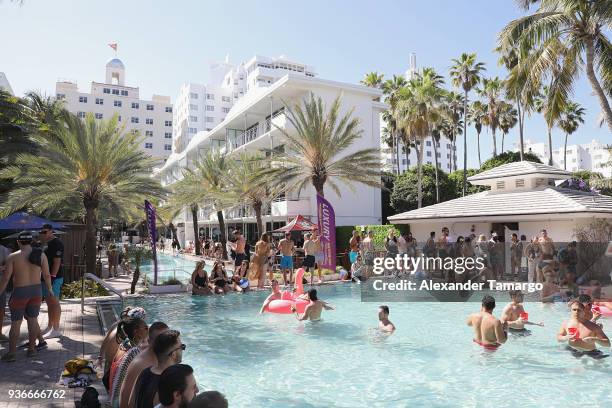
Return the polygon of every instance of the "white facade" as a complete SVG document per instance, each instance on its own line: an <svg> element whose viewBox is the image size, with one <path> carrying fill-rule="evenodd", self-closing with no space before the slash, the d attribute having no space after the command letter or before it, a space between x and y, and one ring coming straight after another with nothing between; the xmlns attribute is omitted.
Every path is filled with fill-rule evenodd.
<svg viewBox="0 0 612 408"><path fill-rule="evenodd" d="M110 119L113 115L117 114L121 125L125 126L125 132L139 132L143 138L141 147L143 151L157 160L159 164L163 163L170 154L172 149L172 106L170 97L166 96L153 95L151 100L140 99L139 88L125 85L125 67L121 60L114 58L106 64L105 82L91 82L91 89L89 93L79 91L76 81L61 80L56 83L56 97L65 101L65 107L71 112L82 118L90 112L98 119Z"/></svg>
<svg viewBox="0 0 612 408"><path fill-rule="evenodd" d="M393 149L383 142L381 146L382 164L385 171L395 173L397 172L398 164L397 154L399 153L399 172L402 173L417 166L417 155L415 149L411 149L408 159L405 155L403 145L400 141L400 147ZM441 137L436 146L438 159L438 168L447 173L457 170L456 149L447 138ZM425 140L425 149L423 153L423 164L429 164L435 166L435 159L436 151L434 151L434 138L430 137ZM455 157L451 159L451 152L455 151Z"/></svg>
<svg viewBox="0 0 612 408"><path fill-rule="evenodd" d="M610 152L606 149L606 145L596 140L592 140L590 143L578 145L567 145L567 165L566 169L569 171L587 170L601 173L604 177L608 178L612 177L612 167L606 166L610 158ZM542 142L537 143L527 139L524 144L524 151L532 153L538 156L543 163L547 163L549 155L548 143ZM553 148L553 165L560 168L565 168L563 146L557 148ZM518 152L519 148L518 143L514 143L514 150Z"/></svg>
<svg viewBox="0 0 612 408"><path fill-rule="evenodd" d="M0 89L1 89L13 95L14 93L8 80L4 72L0 72Z"/></svg>
<svg viewBox="0 0 612 408"><path fill-rule="evenodd" d="M228 58L223 62L213 63L210 67L211 84L186 83L181 86L174 107L173 151L178 153L182 152L197 133L210 131L224 120L233 105L250 91L258 88L270 86L289 72L299 75L310 76L315 76L313 67L291 60L284 56L273 58L256 55L249 60L237 65L230 64Z"/></svg>
<svg viewBox="0 0 612 408"><path fill-rule="evenodd" d="M253 152L271 148L283 150L285 143L284 136L276 126L291 132L295 131L287 119L284 109L286 103L290 106L302 102L311 92L320 97L328 107L338 95L342 97L342 115L354 108L353 117L359 119L363 133L362 137L349 148L346 153L367 148L378 148L380 144L380 114L387 106L375 100L381 96L381 91L367 87L314 78L309 75L291 72L265 86L254 86L233 107L224 120L210 131L199 132L182 152L172 154L162 169L155 172L164 186L171 184L182 177L182 169L190 167L208 149L217 149L226 154L234 154L245 150ZM379 188L356 184L353 191L348 186L340 184L341 198L330 189L325 189L326 197L335 208L337 226L350 225L381 224L381 196ZM264 222L286 223L300 213L315 223L317 219L315 190L309 186L300 193L290 192L264 209ZM255 223L254 215L249 207L239 207L224 211L228 227ZM186 211L177 221L179 226L184 222L179 234L185 240L193 239L193 226L189 215ZM217 224L216 213L199 212L199 227L212 228Z"/></svg>

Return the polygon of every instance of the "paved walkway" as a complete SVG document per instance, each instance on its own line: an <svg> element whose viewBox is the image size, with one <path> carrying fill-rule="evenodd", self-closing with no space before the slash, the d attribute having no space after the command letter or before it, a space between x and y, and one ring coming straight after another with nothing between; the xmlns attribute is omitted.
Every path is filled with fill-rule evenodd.
<svg viewBox="0 0 612 408"><path fill-rule="evenodd" d="M59 339L48 339L49 348L41 352L33 358L27 358L25 351L19 351L17 363L0 363L0 407L13 408L39 407L60 408L75 407L75 401L80 401L84 388L70 388L57 384L66 361L75 358L85 358L95 362L103 337L100 332L100 327L95 307L91 305L86 305L85 313L81 314L80 301L62 301L62 309L61 326L63 334ZM53 390L63 393L64 398L58 399L10 399L8 390L33 391ZM43 305L39 319L42 328L47 326L47 305ZM105 394L100 380L91 385L96 387L100 394L100 401L104 402ZM27 328L25 320L21 328L22 336L19 344L27 340ZM4 320L2 332L8 335L10 321ZM0 353L4 353L8 347L8 343L0 343Z"/></svg>

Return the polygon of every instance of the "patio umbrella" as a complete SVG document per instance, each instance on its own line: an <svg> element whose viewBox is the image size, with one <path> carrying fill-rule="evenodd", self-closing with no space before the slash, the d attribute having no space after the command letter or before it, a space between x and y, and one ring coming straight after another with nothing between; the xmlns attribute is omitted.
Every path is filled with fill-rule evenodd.
<svg viewBox="0 0 612 408"><path fill-rule="evenodd" d="M45 224L50 224L53 229L61 229L65 227L62 223L54 222L50 220L23 212L17 212L3 219L0 219L0 230L38 230Z"/></svg>
<svg viewBox="0 0 612 408"><path fill-rule="evenodd" d="M303 216L299 215L285 226L278 229L272 231L273 233L280 232L303 231L309 231L317 228L317 225L307 220Z"/></svg>

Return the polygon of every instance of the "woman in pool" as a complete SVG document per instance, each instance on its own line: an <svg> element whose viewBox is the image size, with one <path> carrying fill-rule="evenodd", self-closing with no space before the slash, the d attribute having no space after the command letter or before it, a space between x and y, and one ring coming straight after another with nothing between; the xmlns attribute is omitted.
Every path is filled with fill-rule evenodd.
<svg viewBox="0 0 612 408"><path fill-rule="evenodd" d="M268 256L270 249L269 239L268 235L264 233L261 237L260 241L257 242L255 246L255 254L251 262L250 266L251 272L250 270L249 280L253 281L254 280L258 280L257 286L259 289L263 288L265 279L265 271L268 260Z"/></svg>
<svg viewBox="0 0 612 408"><path fill-rule="evenodd" d="M244 260L239 267L235 270L234 275L240 278L240 279L249 277L248 276L249 266L249 261L245 260Z"/></svg>
<svg viewBox="0 0 612 408"><path fill-rule="evenodd" d="M192 295L209 295L213 294L209 286L209 280L208 275L205 269L205 261L199 261L196 265L191 277L192 291Z"/></svg>
<svg viewBox="0 0 612 408"><path fill-rule="evenodd" d="M226 293L231 290L231 286L228 284L229 280L226 272L221 261L216 261L213 266L213 269L210 277L210 281L213 286L215 293L220 294Z"/></svg>

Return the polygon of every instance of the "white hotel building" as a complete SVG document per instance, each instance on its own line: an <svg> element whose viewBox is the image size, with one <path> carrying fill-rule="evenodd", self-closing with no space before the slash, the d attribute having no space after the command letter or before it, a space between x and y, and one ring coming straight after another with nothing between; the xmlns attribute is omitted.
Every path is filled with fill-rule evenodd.
<svg viewBox="0 0 612 408"><path fill-rule="evenodd" d="M14 94L11 86L4 72L0 72L0 90L5 90L3 91L7 92L12 95Z"/></svg>
<svg viewBox="0 0 612 408"><path fill-rule="evenodd" d="M151 100L140 99L139 88L127 86L125 82L125 67L121 60L113 58L106 65L106 73L105 82L92 82L90 93L80 92L76 82L68 80L59 80L56 84L56 97L65 101L65 107L79 117L84 118L87 113L91 112L96 119L109 119L116 113L121 125L125 126L125 132L139 132L143 138L141 149L157 160L160 165L165 161L172 151L172 106L170 97L166 96L153 95Z"/></svg>
<svg viewBox="0 0 612 408"><path fill-rule="evenodd" d="M612 168L606 165L610 159L610 154L605 145L597 140L592 140L590 143L578 145L567 145L567 171L587 170L601 173L604 177L608 178L612 177ZM548 147L548 143L542 142L537 143L527 139L524 144L524 150L538 156L543 163L548 163L549 152ZM561 169L565 169L563 146L557 148L553 148L553 165ZM518 152L519 148L518 143L514 143L514 150Z"/></svg>
<svg viewBox="0 0 612 408"><path fill-rule="evenodd" d="M302 102L311 92L322 98L328 107L337 96L342 95L342 114L354 108L353 117L360 119L363 135L346 153L366 148L380 148L380 115L387 105L377 101L382 91L363 86L316 78L313 69L303 64L290 61L283 57L274 59L257 56L236 68L229 66L222 83L214 86L183 86L177 99L175 118L179 121L184 120L185 104L197 105L198 109L187 108L188 116L198 116L197 124L202 124L201 117L208 116L204 112L216 112L217 108L230 107L229 111L213 118L213 126L200 131L193 135L181 133L177 134L176 150L156 173L165 187L182 178L182 169L189 168L206 150L215 149L230 155L245 151L255 152L264 149L285 150L284 136L276 126L288 132L295 132L286 117L285 103L291 106ZM330 189L326 189L326 197L334 207L336 214L336 225L381 224L381 195L379 189L355 183L353 191L347 185L340 185L341 198ZM309 186L298 195L296 191L288 193L273 202L264 209L264 220L267 230L280 227L298 215L303 215L315 223L317 219L315 190ZM252 240L255 236L255 217L250 207L238 206L224 212L228 229L240 226ZM200 210L198 223L200 230L207 235L216 234L218 230L216 214ZM179 238L184 241L193 239L193 225L188 209L176 219L179 230ZM215 107L203 111L198 108L208 105ZM231 98L231 102L223 101L223 96ZM197 98L192 97L191 93L198 94Z"/></svg>

